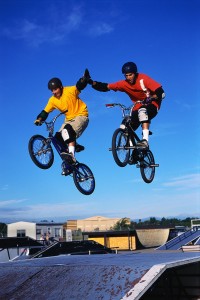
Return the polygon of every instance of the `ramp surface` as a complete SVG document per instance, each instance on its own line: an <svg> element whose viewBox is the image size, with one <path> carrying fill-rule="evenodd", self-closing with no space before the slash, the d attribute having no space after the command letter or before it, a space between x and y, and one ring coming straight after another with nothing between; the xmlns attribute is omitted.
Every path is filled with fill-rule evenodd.
<svg viewBox="0 0 200 300"><path fill-rule="evenodd" d="M136 231L138 238L140 242L145 248L156 247L157 247L164 244L168 240L169 234L170 229L136 229Z"/></svg>
<svg viewBox="0 0 200 300"><path fill-rule="evenodd" d="M0 263L0 299L5 300L14 300L18 299L29 300L42 299L55 300L73 300L92 300L101 299L105 300L134 299L138 299L139 295L143 289L149 287L153 279L150 275L147 280L142 280L143 276L149 272L155 277L155 270L152 274L152 268L159 264L174 263L185 263L190 260L200 259L199 253L186 253L180 252L174 253L159 251L155 251L150 253L132 252L121 254L91 255L82 255L74 256L64 255L53 257L41 258L10 262ZM164 269L159 267L156 271L158 276L159 269Z"/></svg>
<svg viewBox="0 0 200 300"><path fill-rule="evenodd" d="M181 249L181 247L186 245L192 242L200 237L200 230L195 230L191 229L172 239L163 245L157 248L157 250L177 250Z"/></svg>

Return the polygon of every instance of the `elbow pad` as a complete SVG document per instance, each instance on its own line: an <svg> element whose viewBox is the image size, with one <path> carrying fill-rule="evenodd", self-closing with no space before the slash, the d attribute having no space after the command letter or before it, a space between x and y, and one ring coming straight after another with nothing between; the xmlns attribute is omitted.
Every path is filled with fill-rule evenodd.
<svg viewBox="0 0 200 300"><path fill-rule="evenodd" d="M39 118L41 118L43 122L44 121L47 119L48 115L48 114L45 110L41 110L43 111L37 116L37 120Z"/></svg>
<svg viewBox="0 0 200 300"><path fill-rule="evenodd" d="M94 89L98 91L105 92L109 91L108 86L108 85L109 84L105 83L94 81L92 87Z"/></svg>
<svg viewBox="0 0 200 300"><path fill-rule="evenodd" d="M87 80L83 77L81 78L77 81L76 86L79 91L83 90L87 85Z"/></svg>
<svg viewBox="0 0 200 300"><path fill-rule="evenodd" d="M155 92L156 96L157 96L159 101L160 101L165 98L165 94L163 89L164 88L160 87L156 89Z"/></svg>

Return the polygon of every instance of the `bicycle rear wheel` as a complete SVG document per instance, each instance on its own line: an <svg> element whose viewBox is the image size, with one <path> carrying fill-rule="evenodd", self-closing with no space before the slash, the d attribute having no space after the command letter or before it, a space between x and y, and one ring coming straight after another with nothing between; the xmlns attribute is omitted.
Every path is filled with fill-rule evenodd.
<svg viewBox="0 0 200 300"><path fill-rule="evenodd" d="M47 169L51 167L53 163L54 159L54 155L53 150L49 142L46 141L48 140L44 137L40 135L33 135L29 141L28 146L29 153L32 160L35 164L37 166L42 169Z"/></svg>
<svg viewBox="0 0 200 300"><path fill-rule="evenodd" d="M127 134L125 133L123 129L119 128L115 130L115 131L112 138L112 151L113 157L117 165L121 167L125 167L127 164L129 160L130 154L130 149L127 149L127 146L129 146L129 138Z"/></svg>
<svg viewBox="0 0 200 300"><path fill-rule="evenodd" d="M89 195L93 193L95 188L95 179L93 174L89 167L87 165L80 163L79 163L74 167L73 174L73 179L76 187L81 193L85 195Z"/></svg>
<svg viewBox="0 0 200 300"><path fill-rule="evenodd" d="M141 161L140 162L140 170L142 178L146 183L151 183L153 181L155 174L155 162L154 157L151 151L149 150L143 150L142 153L143 157Z"/></svg>

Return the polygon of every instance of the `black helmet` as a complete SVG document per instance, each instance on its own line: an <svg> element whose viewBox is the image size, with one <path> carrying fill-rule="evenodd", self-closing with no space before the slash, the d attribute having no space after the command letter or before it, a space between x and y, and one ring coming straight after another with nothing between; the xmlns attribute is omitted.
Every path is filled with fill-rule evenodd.
<svg viewBox="0 0 200 300"><path fill-rule="evenodd" d="M136 74L137 72L137 65L135 63L131 62L129 62L125 63L122 67L122 72L123 74L132 73Z"/></svg>
<svg viewBox="0 0 200 300"><path fill-rule="evenodd" d="M61 80L58 78L53 78L49 80L48 85L48 89L51 90L59 88L63 88L61 87L63 86Z"/></svg>

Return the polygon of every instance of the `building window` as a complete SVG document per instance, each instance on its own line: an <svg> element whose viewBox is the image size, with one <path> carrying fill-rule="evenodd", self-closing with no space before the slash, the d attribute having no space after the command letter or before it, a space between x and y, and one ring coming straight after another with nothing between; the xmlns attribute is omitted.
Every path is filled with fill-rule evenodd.
<svg viewBox="0 0 200 300"><path fill-rule="evenodd" d="M61 229L59 228L55 228L55 237L61 237Z"/></svg>
<svg viewBox="0 0 200 300"><path fill-rule="evenodd" d="M25 237L26 235L26 231L24 230L17 230L17 237Z"/></svg>
<svg viewBox="0 0 200 300"><path fill-rule="evenodd" d="M37 235L41 235L42 232L41 229L37 229L36 232Z"/></svg>

